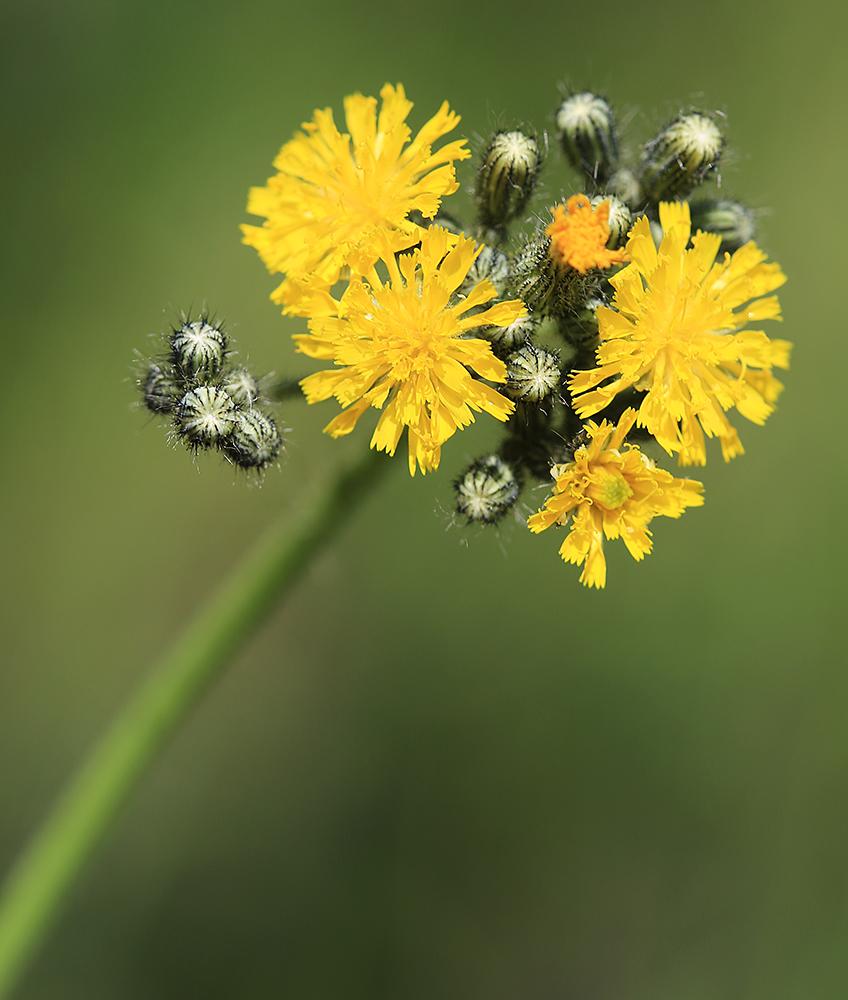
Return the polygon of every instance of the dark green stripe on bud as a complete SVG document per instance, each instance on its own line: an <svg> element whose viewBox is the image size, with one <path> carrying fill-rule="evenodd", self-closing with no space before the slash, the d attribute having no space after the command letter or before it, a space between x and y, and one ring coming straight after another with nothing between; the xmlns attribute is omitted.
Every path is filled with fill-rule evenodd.
<svg viewBox="0 0 848 1000"><path fill-rule="evenodd" d="M606 100L596 94L585 92L571 95L564 100L556 114L556 125L560 144L571 165L600 187L604 187L618 165L619 151L617 129L612 109Z"/></svg>
<svg viewBox="0 0 848 1000"><path fill-rule="evenodd" d="M733 253L755 238L755 213L749 208L732 200L720 199L695 202L690 204L692 227L694 231L701 230L722 236L719 253Z"/></svg>
<svg viewBox="0 0 848 1000"><path fill-rule="evenodd" d="M496 132L483 155L477 178L476 191L478 222L483 229L499 229L522 213L533 191L540 172L542 157L536 140L520 131Z"/></svg>
<svg viewBox="0 0 848 1000"><path fill-rule="evenodd" d="M496 455L489 455L476 460L454 483L457 512L471 523L495 524L516 504L520 491L520 483L512 467Z"/></svg>
<svg viewBox="0 0 848 1000"><path fill-rule="evenodd" d="M680 116L663 129L657 137L646 145L640 176L640 184L643 195L652 205L664 200L683 199L700 184L717 165L724 147L724 139L718 126L712 118L699 112Z"/></svg>

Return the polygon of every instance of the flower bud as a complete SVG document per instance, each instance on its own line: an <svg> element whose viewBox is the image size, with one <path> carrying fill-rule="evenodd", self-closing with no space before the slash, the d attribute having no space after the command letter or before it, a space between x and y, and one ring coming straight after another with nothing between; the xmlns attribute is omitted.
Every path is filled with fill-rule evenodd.
<svg viewBox="0 0 848 1000"><path fill-rule="evenodd" d="M609 212L607 223L610 233L606 245L608 249L613 250L618 249L626 243L627 237L633 223L632 213L623 200L613 195L603 194L597 195L590 199L590 206L594 209L606 202L609 206Z"/></svg>
<svg viewBox="0 0 848 1000"><path fill-rule="evenodd" d="M654 140L647 144L640 175L641 192L649 202L656 204L662 200L683 199L701 183L718 162L724 147L724 139L718 125L708 116L698 113L680 116L666 127Z"/></svg>
<svg viewBox="0 0 848 1000"><path fill-rule="evenodd" d="M237 367L225 373L222 383L222 387L229 395L238 408L250 409L256 404L260 394L258 382L249 370L243 367Z"/></svg>
<svg viewBox="0 0 848 1000"><path fill-rule="evenodd" d="M218 374L221 370L226 352L227 342L226 335L220 325L213 325L203 319L193 322L184 322L172 332L170 341L172 362L184 376L212 377Z"/></svg>
<svg viewBox="0 0 848 1000"><path fill-rule="evenodd" d="M207 448L221 445L233 431L236 421L236 408L231 398L224 390L211 385L199 385L185 394L176 405L174 412L174 425L178 436L194 449Z"/></svg>
<svg viewBox="0 0 848 1000"><path fill-rule="evenodd" d="M628 168L621 168L614 173L606 185L606 192L619 198L634 211L641 207L641 190L638 179L633 171Z"/></svg>
<svg viewBox="0 0 848 1000"><path fill-rule="evenodd" d="M584 275L574 269L559 267L551 252L551 238L543 234L530 240L517 254L511 273L510 297L522 299L532 314L559 316L582 307L586 298L597 286L597 278L593 272Z"/></svg>
<svg viewBox="0 0 848 1000"><path fill-rule="evenodd" d="M264 470L279 454L282 447L282 441L275 422L259 410L236 411L232 432L222 445L225 454L237 465L245 469Z"/></svg>
<svg viewBox="0 0 848 1000"><path fill-rule="evenodd" d="M498 296L502 297L506 289L510 273L510 266L509 259L506 254L488 245L484 245L468 271L466 276L458 290L459 294L466 295L472 291L481 281L487 280L491 282L495 289Z"/></svg>
<svg viewBox="0 0 848 1000"><path fill-rule="evenodd" d="M733 253L752 240L755 235L755 213L749 208L732 200L718 199L690 203L692 226L694 231L700 230L718 234L723 238L718 253Z"/></svg>
<svg viewBox="0 0 848 1000"><path fill-rule="evenodd" d="M144 406L152 413L161 414L171 413L176 403L184 390L180 388L170 366L161 366L157 364L150 364L144 377L139 383L142 393Z"/></svg>
<svg viewBox="0 0 848 1000"><path fill-rule="evenodd" d="M454 484L457 499L456 506L457 512L471 522L490 524L496 523L516 504L520 491L520 483L513 469L496 454L478 458Z"/></svg>
<svg viewBox="0 0 848 1000"><path fill-rule="evenodd" d="M488 229L501 227L522 213L532 193L539 175L542 159L536 140L519 131L497 132L492 138L483 156L477 178L476 191L478 218L481 227Z"/></svg>
<svg viewBox="0 0 848 1000"><path fill-rule="evenodd" d="M561 377L558 355L546 350L527 344L507 358L507 378L506 391L509 396L517 401L539 403L558 387Z"/></svg>
<svg viewBox="0 0 848 1000"><path fill-rule="evenodd" d="M540 324L540 319L529 313L506 327L489 326L481 327L474 331L474 335L487 339L497 349L512 351L521 346L528 338L533 336Z"/></svg>
<svg viewBox="0 0 848 1000"><path fill-rule="evenodd" d="M597 308L605 304L601 298L589 298L583 308L560 319L558 326L559 332L570 345L579 351L586 351L593 350L597 347L599 334L599 325L597 315Z"/></svg>
<svg viewBox="0 0 848 1000"><path fill-rule="evenodd" d="M617 129L611 106L602 97L588 92L570 95L561 105L556 115L556 125L560 142L566 156L573 167L583 173L599 187L603 188L617 167L619 155Z"/></svg>

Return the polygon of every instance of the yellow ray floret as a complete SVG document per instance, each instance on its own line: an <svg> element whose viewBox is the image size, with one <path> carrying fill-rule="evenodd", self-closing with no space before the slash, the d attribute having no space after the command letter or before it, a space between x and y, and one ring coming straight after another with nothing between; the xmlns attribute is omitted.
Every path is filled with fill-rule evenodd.
<svg viewBox="0 0 848 1000"><path fill-rule="evenodd" d="M765 262L765 254L752 242L716 263L721 236L698 231L687 250L691 228L689 206L685 203L660 203L660 218L665 237L657 251L646 218L636 221L626 247L632 263L610 279L616 291L611 308L598 308L600 342L595 369L574 374L569 382L578 415L588 417L605 408L618 393L631 387L646 392L638 411L638 425L646 427L668 453L678 452L680 465L706 463L705 437L719 437L726 461L744 450L725 412L735 406L742 415L760 425L772 411L783 385L771 375L773 367L787 368L791 343L769 339L763 331L744 329L749 322L781 318L777 297L767 295L782 285L786 278L777 264Z"/></svg>
<svg viewBox="0 0 848 1000"><path fill-rule="evenodd" d="M610 208L609 201L602 202L594 211L586 194L578 194L569 198L565 206L558 205L551 209L553 220L546 229L546 233L551 239L551 254L556 262L583 273L593 269L605 269L629 259L624 251L607 249L610 232L608 223Z"/></svg>
<svg viewBox="0 0 848 1000"><path fill-rule="evenodd" d="M364 275L377 258L374 235L385 232L396 252L418 243L422 229L407 218L412 210L433 219L443 197L457 191L453 162L471 156L462 139L433 152L432 144L455 127L460 119L445 103L410 142L411 132L405 121L413 105L406 99L403 87L387 85L381 90L382 104L378 117L375 98L355 94L344 99L347 134L339 133L330 109L316 110L312 121L304 123L300 132L284 146L273 164L279 172L264 187L250 189L248 212L267 218L262 227L243 225L244 242L256 248L270 272L301 278L308 276L327 287L333 286L347 266ZM285 312L300 316L298 286L286 280L271 296L285 305Z"/></svg>
<svg viewBox="0 0 848 1000"><path fill-rule="evenodd" d="M575 451L573 462L552 469L555 480L554 493L546 502L544 508L529 518L528 526L536 534L555 524L564 525L570 521L570 530L559 551L564 561L585 566L579 581L587 586L605 587L606 563L603 551L603 540L621 537L634 559L640 560L652 550L651 533L646 526L656 516L680 517L686 507L702 505L702 483L672 477L670 473L657 468L637 447L622 443L636 420L635 410L627 409L616 427L604 420L599 426L590 420L584 429L589 443Z"/></svg>
<svg viewBox="0 0 848 1000"><path fill-rule="evenodd" d="M420 248L396 258L389 238L384 238L381 256L390 280L383 282L374 268L366 278L354 277L338 303L328 293L314 293L306 300L311 317L310 334L294 336L300 351L316 359L333 360L337 368L310 375L300 382L309 404L335 396L345 410L324 429L335 438L350 432L369 405L382 410L370 446L394 454L404 429L408 427L409 467L414 476L417 464L424 473L438 467L441 446L456 430L474 422L473 411L488 413L505 422L515 405L483 381L506 383L506 365L493 355L489 341L467 337L470 330L483 325L505 327L527 314L523 303L516 301L498 303L481 312L476 309L496 296L491 282L482 280L464 299L453 299L478 253L472 240L453 236L437 226L423 232Z"/></svg>

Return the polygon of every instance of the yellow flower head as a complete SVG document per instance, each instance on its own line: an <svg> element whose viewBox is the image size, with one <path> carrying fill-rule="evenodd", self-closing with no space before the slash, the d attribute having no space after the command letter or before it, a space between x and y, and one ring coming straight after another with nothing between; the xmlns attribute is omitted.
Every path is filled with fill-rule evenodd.
<svg viewBox="0 0 848 1000"><path fill-rule="evenodd" d="M506 365L494 356L488 340L467 338L468 331L483 325L506 327L527 313L522 302L501 302L473 315L464 315L495 297L495 288L485 279L457 304L450 305L451 297L461 285L477 255L473 240L455 237L437 226L423 231L419 248L396 259L392 241L385 236L380 254L390 280L383 282L373 267L366 279L354 276L339 303L325 291L306 291L311 333L294 337L300 351L314 358L334 361L337 369L315 373L300 382L309 404L335 396L345 410L324 429L335 438L350 432L369 405L383 410L370 444L393 455L404 429L408 427L410 472L434 470L439 464L441 446L459 428L474 422L472 410L487 412L504 422L514 409L513 403L478 378L501 384L506 381Z"/></svg>
<svg viewBox="0 0 848 1000"><path fill-rule="evenodd" d="M605 269L629 259L623 250L608 250L606 245L610 235L609 220L610 206L608 201L602 203L593 211L588 197L582 193L569 198L564 206L560 204L551 209L554 218L545 231L551 239L551 253L555 261L563 265L567 265L582 274L592 269Z"/></svg>
<svg viewBox="0 0 848 1000"><path fill-rule="evenodd" d="M457 190L453 162L471 156L463 141L455 141L434 152L431 144L454 128L460 119L445 103L410 143L411 131L405 121L413 105L406 99L403 87L387 85L381 90L382 106L378 117L375 98L354 94L344 101L348 134L339 134L330 109L315 111L313 121L302 124L303 130L284 146L273 164L279 172L264 187L250 189L248 212L267 218L261 227L243 225L244 242L256 248L270 272L302 278L308 275L329 289L348 267L364 275L377 258L375 235L386 233L394 250L405 249L418 242L422 229L407 218L414 209L429 219L437 214L441 198ZM299 286L285 280L271 297L284 304L286 313L299 314Z"/></svg>
<svg viewBox="0 0 848 1000"><path fill-rule="evenodd" d="M678 452L681 465L706 463L705 435L719 437L726 461L744 450L724 412L734 406L747 418L760 425L771 412L783 385L771 375L772 366L787 368L791 343L769 339L764 332L744 329L749 321L781 318L777 296L761 297L783 285L785 277L778 265L765 263L765 255L752 241L716 264L720 235L698 232L687 250L691 228L689 206L685 203L660 203L660 219L665 235L657 251L646 218L638 219L626 246L632 263L610 279L616 290L611 309L602 307L597 310L601 343L597 354L598 368L571 376L570 385L578 415L588 417L603 409L620 392L631 387L647 392L639 407L638 425L646 427L668 453Z"/></svg>
<svg viewBox="0 0 848 1000"><path fill-rule="evenodd" d="M603 540L621 537L634 559L640 560L652 550L651 534L646 527L653 517L663 515L678 518L686 507L702 505L702 483L674 477L659 469L636 446L621 447L636 418L635 410L627 409L615 427L605 420L599 426L590 420L585 428L589 443L577 450L571 463L552 468L555 479L554 494L545 502L545 508L530 517L528 523L532 532L538 533L555 524L564 525L572 518L569 532L559 550L563 560L579 565L585 564L580 580L585 586L605 587L606 563L603 551Z"/></svg>

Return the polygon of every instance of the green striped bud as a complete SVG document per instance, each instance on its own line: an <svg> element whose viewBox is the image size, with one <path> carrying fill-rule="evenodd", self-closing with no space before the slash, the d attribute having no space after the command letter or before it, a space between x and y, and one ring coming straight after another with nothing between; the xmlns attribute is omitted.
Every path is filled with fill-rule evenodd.
<svg viewBox="0 0 848 1000"><path fill-rule="evenodd" d="M507 376L506 393L516 401L538 403L552 394L560 383L561 373L558 356L549 351L526 344L507 359Z"/></svg>
<svg viewBox="0 0 848 1000"><path fill-rule="evenodd" d="M258 381L249 370L243 367L236 367L225 373L222 383L222 387L230 396L238 408L251 409L258 401L260 394Z"/></svg>
<svg viewBox="0 0 848 1000"><path fill-rule="evenodd" d="M756 227L754 211L732 200L718 199L690 203L692 229L719 234L722 238L719 250L719 254L732 253L754 239Z"/></svg>
<svg viewBox="0 0 848 1000"><path fill-rule="evenodd" d="M724 139L718 125L708 116L698 113L680 116L666 127L654 140L647 144L639 178L643 196L653 205L663 200L682 200L696 188L717 165L724 147Z"/></svg>
<svg viewBox="0 0 848 1000"><path fill-rule="evenodd" d="M502 296L506 288L510 273L509 259L506 254L488 245L484 245L469 270L458 291L460 295L468 295L481 281L488 280L493 285L498 296Z"/></svg>
<svg viewBox="0 0 848 1000"><path fill-rule="evenodd" d="M614 173L605 187L606 192L615 195L633 210L641 208L641 190L638 179L633 171L628 168L621 168Z"/></svg>
<svg viewBox="0 0 848 1000"><path fill-rule="evenodd" d="M161 366L157 364L150 364L143 379L139 380L144 405L151 413L160 414L167 414L172 412L177 401L184 391L179 385L170 366Z"/></svg>
<svg viewBox="0 0 848 1000"><path fill-rule="evenodd" d="M610 231L610 235L606 243L607 248L612 250L617 249L624 245L633 223L632 213L624 201L614 195L602 194L589 199L593 210L606 201L609 205L609 216L607 222Z"/></svg>
<svg viewBox="0 0 848 1000"><path fill-rule="evenodd" d="M477 178L476 196L479 225L485 229L498 229L522 213L533 191L540 172L542 157L536 140L519 131L495 133L483 155Z"/></svg>
<svg viewBox="0 0 848 1000"><path fill-rule="evenodd" d="M235 425L237 412L231 397L223 390L211 385L200 385L185 394L177 404L174 411L174 423L177 435L181 438L194 450L222 445L232 432Z"/></svg>
<svg viewBox="0 0 848 1000"><path fill-rule="evenodd" d="M617 128L612 110L608 102L596 94L586 92L570 95L561 105L556 115L556 124L559 140L566 156L573 167L583 173L599 187L603 188L617 167L619 155Z"/></svg>
<svg viewBox="0 0 848 1000"><path fill-rule="evenodd" d="M495 524L516 504L520 491L520 483L513 469L496 454L478 458L454 484L457 512L471 523Z"/></svg>
<svg viewBox="0 0 848 1000"><path fill-rule="evenodd" d="M551 252L551 238L541 233L527 242L517 254L512 267L509 297L522 299L530 312L542 316L561 316L581 308L588 297L593 294L598 285L597 275L590 272L584 275L574 269L559 267Z"/></svg>
<svg viewBox="0 0 848 1000"><path fill-rule="evenodd" d="M282 446L282 441L275 422L259 410L236 411L232 432L221 445L228 458L241 468L262 471L279 456Z"/></svg>
<svg viewBox="0 0 848 1000"><path fill-rule="evenodd" d="M529 313L505 327L489 326L481 327L474 331L474 335L486 339L494 346L496 354L500 351L512 351L524 344L526 340L535 334L540 324L540 319Z"/></svg>

